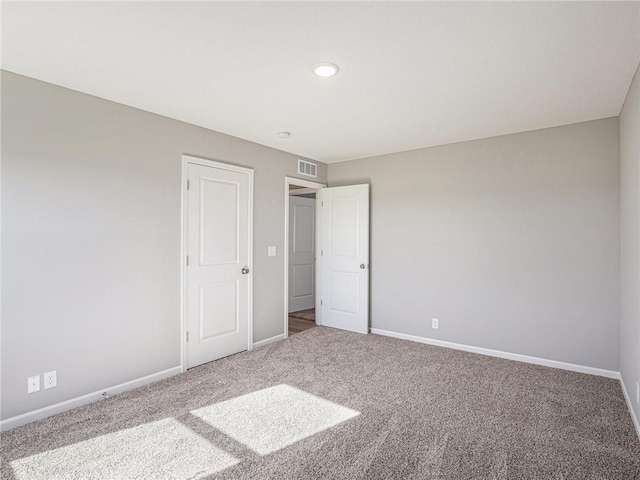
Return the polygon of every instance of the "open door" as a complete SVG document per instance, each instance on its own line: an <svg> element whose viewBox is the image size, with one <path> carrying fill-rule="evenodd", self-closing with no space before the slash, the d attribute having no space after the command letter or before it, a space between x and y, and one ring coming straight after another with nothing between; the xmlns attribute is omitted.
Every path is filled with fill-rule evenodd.
<svg viewBox="0 0 640 480"><path fill-rule="evenodd" d="M320 290L320 315L322 325L362 333L368 333L369 315L369 184L326 188L318 190L320 225L318 267Z"/></svg>

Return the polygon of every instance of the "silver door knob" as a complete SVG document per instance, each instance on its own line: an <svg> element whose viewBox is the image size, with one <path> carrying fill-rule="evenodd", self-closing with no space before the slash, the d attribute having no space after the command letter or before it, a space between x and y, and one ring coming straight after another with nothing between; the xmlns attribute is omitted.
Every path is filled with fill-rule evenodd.
<svg viewBox="0 0 640 480"><path fill-rule="evenodd" d="M367 266L363 263L364 264L360 264L360 268L363 269L367 268L365 267Z"/></svg>
<svg viewBox="0 0 640 480"><path fill-rule="evenodd" d="M245 275L249 273L250 271L248 267L243 267L241 271L241 273Z"/></svg>

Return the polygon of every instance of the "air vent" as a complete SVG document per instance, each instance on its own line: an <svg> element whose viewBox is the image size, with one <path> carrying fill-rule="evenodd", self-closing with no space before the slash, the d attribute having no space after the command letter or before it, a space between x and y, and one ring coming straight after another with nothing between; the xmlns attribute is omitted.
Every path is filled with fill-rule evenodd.
<svg viewBox="0 0 640 480"><path fill-rule="evenodd" d="M313 177L317 177L317 165L313 163L299 159L298 162L298 173L304 175Z"/></svg>

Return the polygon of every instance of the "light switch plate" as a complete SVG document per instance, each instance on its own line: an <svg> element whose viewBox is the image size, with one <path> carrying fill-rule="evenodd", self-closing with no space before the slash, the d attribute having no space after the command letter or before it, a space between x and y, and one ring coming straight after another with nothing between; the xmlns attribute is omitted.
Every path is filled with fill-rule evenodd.
<svg viewBox="0 0 640 480"><path fill-rule="evenodd" d="M276 256L276 251L277 253L276 246L268 246L268 256L272 257Z"/></svg>

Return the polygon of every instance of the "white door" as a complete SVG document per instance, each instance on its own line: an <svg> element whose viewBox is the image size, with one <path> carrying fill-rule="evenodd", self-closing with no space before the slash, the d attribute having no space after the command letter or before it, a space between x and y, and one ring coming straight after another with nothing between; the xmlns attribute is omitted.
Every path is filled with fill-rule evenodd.
<svg viewBox="0 0 640 480"><path fill-rule="evenodd" d="M318 263L320 288L320 316L322 325L368 334L369 280L369 185L350 186L326 188L319 190L318 200L320 204L321 228Z"/></svg>
<svg viewBox="0 0 640 480"><path fill-rule="evenodd" d="M251 240L250 215L252 192L252 171L238 167L220 168L187 163L188 182L186 223L187 233L186 241L188 260L186 271L186 286L187 368L192 367L248 349L248 342L250 314L250 252Z"/></svg>
<svg viewBox="0 0 640 480"><path fill-rule="evenodd" d="M315 213L316 203L315 199L291 195L289 199L289 301L289 313L316 307L315 306L314 284L315 272Z"/></svg>

